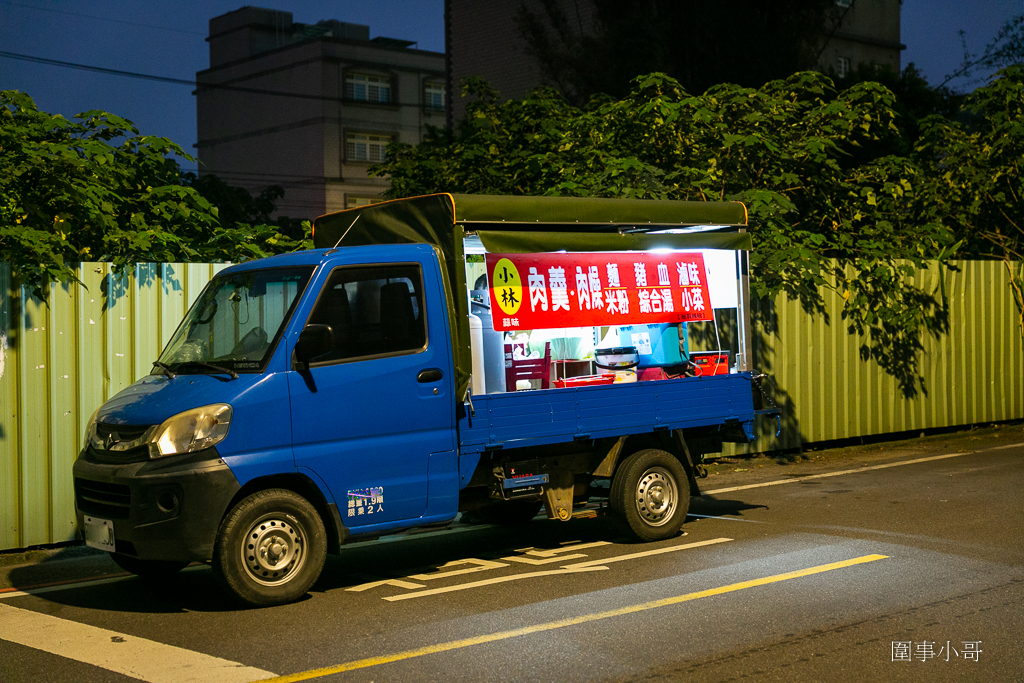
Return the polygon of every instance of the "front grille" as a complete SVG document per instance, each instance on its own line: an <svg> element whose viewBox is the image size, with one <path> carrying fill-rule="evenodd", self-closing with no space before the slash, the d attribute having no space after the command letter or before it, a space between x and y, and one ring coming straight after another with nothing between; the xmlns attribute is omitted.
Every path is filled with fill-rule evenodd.
<svg viewBox="0 0 1024 683"><path fill-rule="evenodd" d="M75 478L74 483L77 508L84 513L104 518L119 519L128 519L131 503L131 494L130 489L127 485L115 484Z"/></svg>
<svg viewBox="0 0 1024 683"><path fill-rule="evenodd" d="M149 450L145 447L137 447L124 451L110 451L94 449L90 450L90 458L95 462L105 464L125 464L137 462L141 462L149 460Z"/></svg>
<svg viewBox="0 0 1024 683"><path fill-rule="evenodd" d="M145 443L147 434L152 429L152 425L122 425L98 422L95 424L96 436L93 448L93 455L97 462L108 464L121 464L148 460L149 452ZM95 445L95 441L99 441L99 445Z"/></svg>
<svg viewBox="0 0 1024 683"><path fill-rule="evenodd" d="M130 442L135 441L141 438L152 425L137 426L135 425L119 425L97 422L96 427L97 436L101 442L106 443L108 437L112 436L115 443L120 442Z"/></svg>

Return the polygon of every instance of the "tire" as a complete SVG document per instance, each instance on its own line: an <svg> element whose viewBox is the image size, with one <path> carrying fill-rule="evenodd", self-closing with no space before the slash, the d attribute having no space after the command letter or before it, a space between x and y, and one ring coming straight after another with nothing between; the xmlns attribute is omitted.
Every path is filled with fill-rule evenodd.
<svg viewBox="0 0 1024 683"><path fill-rule="evenodd" d="M110 553L110 557L121 569L146 579L163 579L171 577L191 563L187 561L153 560L148 560L117 553Z"/></svg>
<svg viewBox="0 0 1024 683"><path fill-rule="evenodd" d="M292 491L281 489L270 489L257 492L239 502L224 518L215 542L212 565L217 578L242 601L252 606L268 606L293 602L307 592L320 575L326 558L326 534L324 524L314 507L305 499Z"/></svg>
<svg viewBox="0 0 1024 683"><path fill-rule="evenodd" d="M543 501L519 500L496 502L482 509L480 517L486 523L507 526L514 526L525 525L534 519L543 506Z"/></svg>
<svg viewBox="0 0 1024 683"><path fill-rule="evenodd" d="M643 542L661 540L676 536L686 518L690 496L689 483L684 469L675 457L664 451L653 449L646 449L633 454L621 463L614 476L610 493L609 505L630 533Z"/></svg>

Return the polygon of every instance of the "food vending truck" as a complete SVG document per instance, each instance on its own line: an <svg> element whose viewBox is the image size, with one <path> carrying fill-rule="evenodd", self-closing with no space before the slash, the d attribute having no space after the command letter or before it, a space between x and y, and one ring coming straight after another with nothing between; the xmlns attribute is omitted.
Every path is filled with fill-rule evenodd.
<svg viewBox="0 0 1024 683"><path fill-rule="evenodd" d="M436 194L376 204L322 216L314 225L315 249L234 265L219 272L198 297L148 374L101 406L88 424L85 445L73 469L78 523L88 545L108 551L124 570L159 578L196 561L209 562L224 585L247 604L270 605L296 600L317 581L327 554L348 543L420 527L449 525L464 511L498 523L530 520L543 508L550 519L568 521L587 501L601 499L623 528L644 541L677 535L686 517L690 496L699 494L696 472L703 454L719 451L723 442L753 439L757 383L751 374L747 274L748 235L743 204L664 201ZM731 320L731 348L719 342L703 353L695 351L695 333L710 339L724 318Z"/></svg>

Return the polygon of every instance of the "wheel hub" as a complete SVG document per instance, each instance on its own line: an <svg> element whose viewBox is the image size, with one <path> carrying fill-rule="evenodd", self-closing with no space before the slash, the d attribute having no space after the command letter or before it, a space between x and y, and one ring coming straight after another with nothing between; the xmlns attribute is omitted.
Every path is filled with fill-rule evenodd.
<svg viewBox="0 0 1024 683"><path fill-rule="evenodd" d="M671 519L676 508L678 497L675 484L669 473L661 467L653 467L648 470L640 477L637 485L635 499L637 511L646 523L652 526L660 526L666 523Z"/></svg>
<svg viewBox="0 0 1024 683"><path fill-rule="evenodd" d="M305 559L304 549L306 540L302 532L287 521L277 518L269 518L260 521L253 525L247 534L245 543L241 550L243 562L250 577L257 582L268 586L279 585L288 581L301 567Z"/></svg>

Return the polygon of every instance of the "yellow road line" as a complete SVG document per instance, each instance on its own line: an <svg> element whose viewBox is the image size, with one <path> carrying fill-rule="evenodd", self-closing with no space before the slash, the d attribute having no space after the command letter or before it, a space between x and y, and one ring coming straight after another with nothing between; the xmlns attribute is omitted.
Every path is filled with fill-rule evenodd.
<svg viewBox="0 0 1024 683"><path fill-rule="evenodd" d="M385 664L507 639L640 612L703 598L794 579L885 559L885 555L873 554L847 560L727 585L715 588L601 612L505 631L452 641L401 652L358 660L330 667L315 669L267 680L265 683L295 683L353 670L368 668Z"/></svg>

